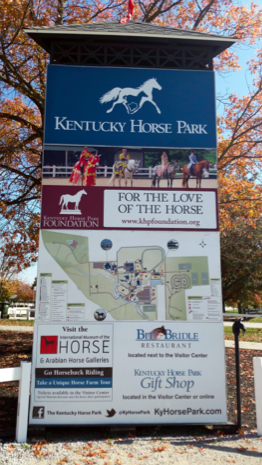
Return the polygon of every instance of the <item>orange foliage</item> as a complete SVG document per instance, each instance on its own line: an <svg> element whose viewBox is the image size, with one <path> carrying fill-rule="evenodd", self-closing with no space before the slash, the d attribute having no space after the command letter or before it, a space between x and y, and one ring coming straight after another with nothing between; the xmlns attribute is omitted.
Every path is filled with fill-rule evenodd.
<svg viewBox="0 0 262 465"><path fill-rule="evenodd" d="M6 301L11 297L15 295L16 296L15 301L18 302L33 302L35 299L35 294L30 285L20 280L14 279L10 280L0 279L0 301Z"/></svg>

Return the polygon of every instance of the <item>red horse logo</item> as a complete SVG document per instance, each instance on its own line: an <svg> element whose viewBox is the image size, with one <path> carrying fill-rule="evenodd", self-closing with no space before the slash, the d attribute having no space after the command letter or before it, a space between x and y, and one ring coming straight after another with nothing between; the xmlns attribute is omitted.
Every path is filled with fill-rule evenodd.
<svg viewBox="0 0 262 465"><path fill-rule="evenodd" d="M40 349L40 354L48 354L52 353L53 354L57 354L58 336L41 336Z"/></svg>

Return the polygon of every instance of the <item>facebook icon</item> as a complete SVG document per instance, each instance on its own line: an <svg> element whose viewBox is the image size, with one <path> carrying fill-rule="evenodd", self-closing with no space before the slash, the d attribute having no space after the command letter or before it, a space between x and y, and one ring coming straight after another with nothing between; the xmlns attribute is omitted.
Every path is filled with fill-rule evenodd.
<svg viewBox="0 0 262 465"><path fill-rule="evenodd" d="M43 419L45 415L44 416L45 412L45 408L46 407L40 406L35 407L37 406L33 407L33 418L36 419Z"/></svg>

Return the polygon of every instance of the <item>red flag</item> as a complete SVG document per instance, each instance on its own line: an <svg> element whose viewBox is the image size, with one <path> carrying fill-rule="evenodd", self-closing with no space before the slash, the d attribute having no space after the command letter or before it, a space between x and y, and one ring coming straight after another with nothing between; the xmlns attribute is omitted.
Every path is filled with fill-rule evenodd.
<svg viewBox="0 0 262 465"><path fill-rule="evenodd" d="M132 19L133 16L134 6L133 0L128 0L128 13L126 18L121 19L120 23L122 23L123 24Z"/></svg>
<svg viewBox="0 0 262 465"><path fill-rule="evenodd" d="M128 5L128 14L129 20L133 17L134 5L133 0L129 0Z"/></svg>

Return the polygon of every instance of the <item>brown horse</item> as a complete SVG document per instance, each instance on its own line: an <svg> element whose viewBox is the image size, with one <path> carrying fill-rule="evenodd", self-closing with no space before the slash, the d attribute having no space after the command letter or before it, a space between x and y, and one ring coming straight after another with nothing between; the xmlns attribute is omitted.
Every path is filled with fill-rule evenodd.
<svg viewBox="0 0 262 465"><path fill-rule="evenodd" d="M210 162L206 160L202 160L194 165L194 175L196 178L196 188L201 188L201 178L202 180L204 170L209 171L209 167L212 166ZM183 177L182 186L188 188L188 182L191 175L188 168L188 164L183 166Z"/></svg>

